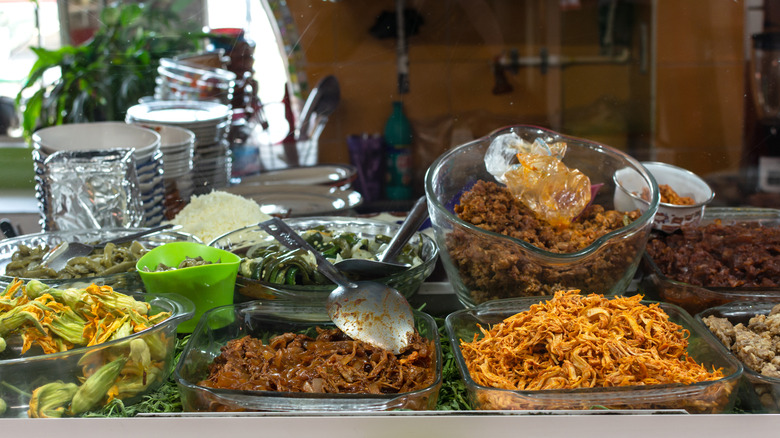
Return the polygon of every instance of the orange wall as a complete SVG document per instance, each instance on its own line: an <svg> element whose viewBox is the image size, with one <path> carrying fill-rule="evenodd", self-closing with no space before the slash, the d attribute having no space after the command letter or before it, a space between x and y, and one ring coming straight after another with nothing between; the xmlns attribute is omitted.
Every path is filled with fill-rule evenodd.
<svg viewBox="0 0 780 438"><path fill-rule="evenodd" d="M561 12L558 0L407 0L406 5L417 9L426 19L419 34L409 38L410 93L400 96L396 87L395 39L376 39L367 32L381 11L394 9L394 0L357 1L288 0L306 59L305 69L310 87L327 74L334 74L341 84L342 100L320 139L320 162L350 162L345 139L350 134L381 132L393 100L402 99L416 134L415 148L416 190L421 193L423 173L433 159L465 137L482 135L507 124L538 124L640 153L646 159L655 151L659 160L677 164L703 174L738 167L741 145L743 92L742 1L678 0L647 0L644 4L648 11L655 9L658 31L653 38L651 12L645 16L650 48L657 49L647 72L639 72L639 35L635 35L631 63L619 65L574 65L542 72L538 67L527 67L506 75L514 91L494 96L492 60L505 50L518 49L521 56L537 56L541 48L573 57L598 55L597 0L581 0L579 9ZM651 98L655 81L655 101Z"/></svg>
<svg viewBox="0 0 780 438"><path fill-rule="evenodd" d="M702 174L728 169L736 169L739 165L742 143L744 95L744 60L743 33L744 5L742 1L678 0L658 0L657 14L658 30L656 38L657 48L657 94L655 114L656 124L654 143L662 160L676 164Z"/></svg>

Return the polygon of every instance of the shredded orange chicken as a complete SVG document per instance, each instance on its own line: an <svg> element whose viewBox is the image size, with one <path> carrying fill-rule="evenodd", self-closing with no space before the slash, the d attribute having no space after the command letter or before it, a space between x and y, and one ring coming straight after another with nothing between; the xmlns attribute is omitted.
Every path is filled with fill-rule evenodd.
<svg viewBox="0 0 780 438"><path fill-rule="evenodd" d="M556 292L554 299L531 306L529 310L510 317L488 330L480 327L482 338L476 333L472 342L461 342L461 348L472 379L483 386L514 390L537 390L646 385L673 383L689 384L724 377L720 369L709 371L686 354L689 332L671 321L668 316L657 304L645 305L640 303L643 296L606 298L598 294L582 295L576 290Z"/></svg>

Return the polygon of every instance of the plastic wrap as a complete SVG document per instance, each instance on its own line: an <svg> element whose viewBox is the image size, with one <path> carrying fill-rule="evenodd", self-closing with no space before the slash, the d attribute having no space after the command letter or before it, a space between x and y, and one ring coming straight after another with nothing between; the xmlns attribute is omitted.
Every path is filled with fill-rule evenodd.
<svg viewBox="0 0 780 438"><path fill-rule="evenodd" d="M584 209L591 202L591 188L589 178L577 169L571 169L561 161L566 153L566 143L562 141L549 142L539 137L532 142L526 141L515 133L508 133L496 137L491 143L484 157L485 167L499 182L506 184L516 198L541 217L554 226L568 226Z"/></svg>

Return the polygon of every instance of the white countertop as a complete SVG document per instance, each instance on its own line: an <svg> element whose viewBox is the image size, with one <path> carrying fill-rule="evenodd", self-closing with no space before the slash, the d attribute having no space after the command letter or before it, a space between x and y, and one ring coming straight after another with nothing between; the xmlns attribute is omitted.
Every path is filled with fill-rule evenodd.
<svg viewBox="0 0 780 438"><path fill-rule="evenodd" d="M415 413L411 412L367 414L313 415L192 415L140 417L123 419L70 418L66 419L0 419L0 428L3 437L98 437L102 438L205 437L277 437L338 438L393 437L425 438L429 437L466 438L490 437L607 438L723 437L734 438L752 436L777 436L780 425L780 415L693 415L609 414L601 413L564 415L558 414L533 414L491 411L466 413L450 412Z"/></svg>
<svg viewBox="0 0 780 438"><path fill-rule="evenodd" d="M0 192L0 215L7 213L38 213L38 202L33 189L26 190L18 189L2 189Z"/></svg>
<svg viewBox="0 0 780 438"><path fill-rule="evenodd" d="M17 234L28 234L41 232L39 205L33 189L25 190L16 190L2 189L0 192L0 219L8 219L17 230ZM4 237L0 234L0 240Z"/></svg>

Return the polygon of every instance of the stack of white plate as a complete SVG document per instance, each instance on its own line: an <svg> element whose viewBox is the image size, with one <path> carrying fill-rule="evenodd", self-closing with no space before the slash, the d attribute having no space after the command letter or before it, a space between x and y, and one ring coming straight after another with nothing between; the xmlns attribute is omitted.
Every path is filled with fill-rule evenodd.
<svg viewBox="0 0 780 438"><path fill-rule="evenodd" d="M164 179L175 178L190 174L193 168L195 137L194 133L190 130L173 126L154 124L140 123L136 126L141 126L156 131L160 136L160 149L163 153L163 159Z"/></svg>
<svg viewBox="0 0 780 438"><path fill-rule="evenodd" d="M228 186L231 174L231 152L227 138L229 131L232 112L229 106L213 102L195 101L153 101L136 105L128 109L126 119L127 123L155 124L173 126L190 130L195 136L192 173L193 177L194 194L208 193L213 190Z"/></svg>
<svg viewBox="0 0 780 438"><path fill-rule="evenodd" d="M134 149L133 157L135 161L141 199L144 210L144 226L152 226L159 225L163 218L163 200L164 194L163 171L163 154L160 148L160 135L148 129L119 122L96 122L59 125L41 129L33 133L34 161L37 183L36 188L38 200L42 203L41 210L45 220L48 208L45 204L44 162L49 155L61 151L95 151L115 149Z"/></svg>
<svg viewBox="0 0 780 438"><path fill-rule="evenodd" d="M140 123L137 125L153 130L159 134L161 138L160 148L163 154L163 179L165 191L163 204L165 208L164 216L168 219L172 219L189 200L194 190L192 170L193 166L195 135L190 130L174 126L155 124Z"/></svg>

